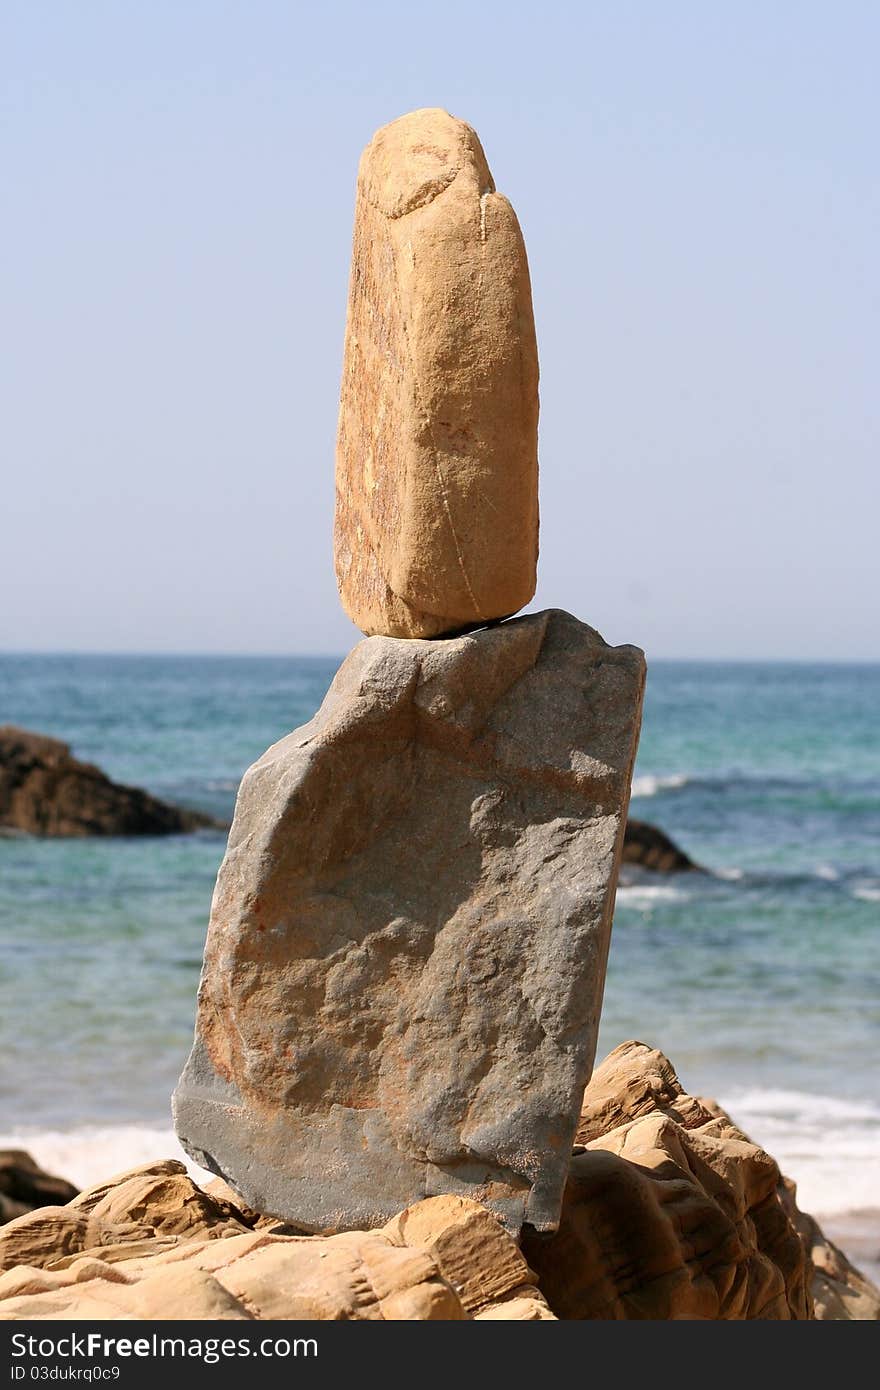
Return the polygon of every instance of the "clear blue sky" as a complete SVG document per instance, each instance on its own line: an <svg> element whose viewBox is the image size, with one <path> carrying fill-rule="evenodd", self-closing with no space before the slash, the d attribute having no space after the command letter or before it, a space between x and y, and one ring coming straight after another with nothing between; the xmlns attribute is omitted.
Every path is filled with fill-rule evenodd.
<svg viewBox="0 0 880 1390"><path fill-rule="evenodd" d="M332 564L333 456L357 157L377 126L417 106L442 105L478 128L499 188L517 208L529 250L541 362L542 557L536 606L564 606L616 641L636 641L652 656L880 658L878 488L880 6L872 0L548 3L324 3L200 0L6 0L0 11L0 140L2 144L0 649L345 652L358 637L337 602Z"/></svg>

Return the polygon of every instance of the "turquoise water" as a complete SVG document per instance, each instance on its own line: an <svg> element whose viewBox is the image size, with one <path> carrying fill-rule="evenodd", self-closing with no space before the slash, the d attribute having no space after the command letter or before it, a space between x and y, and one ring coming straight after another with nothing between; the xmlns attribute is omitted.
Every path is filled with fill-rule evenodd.
<svg viewBox="0 0 880 1390"><path fill-rule="evenodd" d="M784 1161L816 1211L880 1206L880 1101L876 1061L880 1036L880 667L661 663L652 663L632 811L664 828L712 874L627 880L618 895L599 1054L633 1035L667 1050L689 1088L721 1097L747 1129ZM106 1174L111 1153L121 1161L169 1140L169 1096L191 1040L195 993L213 882L225 846L222 833L155 840L71 841L0 838L0 1116L0 1129L76 1172ZM59 736L115 778L224 817L231 816L238 778L267 745L313 715L338 664L331 659L0 656L0 719Z"/></svg>

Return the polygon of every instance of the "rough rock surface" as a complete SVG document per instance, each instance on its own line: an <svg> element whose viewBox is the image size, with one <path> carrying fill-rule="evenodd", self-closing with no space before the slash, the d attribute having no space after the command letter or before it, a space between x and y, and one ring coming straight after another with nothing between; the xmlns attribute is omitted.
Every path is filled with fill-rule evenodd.
<svg viewBox="0 0 880 1390"><path fill-rule="evenodd" d="M427 1249L436 1261L441 1274L456 1291L466 1314L475 1318L502 1318L520 1320L540 1320L553 1318L543 1295L536 1287L536 1277L515 1241L486 1209L470 1200L453 1195L444 1195L425 1200L405 1210L384 1227L384 1233L396 1246L417 1245Z"/></svg>
<svg viewBox="0 0 880 1390"><path fill-rule="evenodd" d="M176 834L204 827L219 827L210 816L168 805L139 789L112 782L98 767L73 758L68 745L58 740L8 725L0 727L0 831L9 830L35 835L68 837Z"/></svg>
<svg viewBox="0 0 880 1390"><path fill-rule="evenodd" d="M587 1091L562 1228L551 1236L527 1235L522 1250L486 1207L453 1193L425 1199L398 1213L380 1230L307 1237L240 1205L222 1179L199 1189L175 1160L146 1165L91 1188L67 1205L31 1212L0 1231L0 1320L50 1318L545 1320L561 1318L878 1319L880 1294L796 1207L793 1184L780 1180L773 1160L747 1140L716 1104L685 1095L666 1057L633 1041L615 1050L598 1069Z"/></svg>
<svg viewBox="0 0 880 1390"><path fill-rule="evenodd" d="M630 818L627 823L622 860L624 866L635 866L659 873L696 872L700 867L683 852L665 832L646 822Z"/></svg>
<svg viewBox="0 0 880 1390"><path fill-rule="evenodd" d="M812 1266L811 1289L816 1319L824 1320L880 1320L880 1291L825 1234L813 1217L799 1210L796 1203L796 1186L784 1177L778 1190L779 1198L800 1235L808 1260Z"/></svg>
<svg viewBox="0 0 880 1390"><path fill-rule="evenodd" d="M497 193L476 132L441 109L414 111L380 130L365 151L359 168L337 450L335 548L337 578L345 611L365 633L423 638L461 630L518 612L534 596L538 542L537 453L538 367L528 265L520 228L509 202Z"/></svg>
<svg viewBox="0 0 880 1390"><path fill-rule="evenodd" d="M478 1198L516 1230L524 1219L542 1230L556 1225L584 1085L594 1056L618 864L640 719L645 659L635 647L608 647L592 628L553 610L445 642L367 638L344 662L315 720L272 747L245 775L214 897L200 993L196 1041L174 1099L178 1135L195 1159L225 1177L248 1205L316 1230L378 1226L414 1200L447 1191Z"/></svg>
<svg viewBox="0 0 880 1390"><path fill-rule="evenodd" d="M196 1187L179 1163L168 1162L133 1171L82 1195L76 1208L56 1208L38 1224L27 1216L9 1224L0 1238L0 1320L43 1319L133 1319L469 1320L474 1319L550 1320L554 1319L516 1243L481 1206L457 1198L437 1198L400 1213L387 1231L353 1232L327 1237L293 1236L268 1229L249 1229L242 1213Z"/></svg>
<svg viewBox="0 0 880 1390"><path fill-rule="evenodd" d="M781 1176L774 1160L745 1137L722 1111L685 1094L667 1058L639 1043L629 1042L616 1049L597 1070L586 1091L578 1138L580 1149L573 1158L558 1233L524 1240L524 1250L556 1315L565 1319L803 1319L813 1317L809 1263L801 1240L777 1192Z"/></svg>
<svg viewBox="0 0 880 1390"><path fill-rule="evenodd" d="M67 1181L44 1172L31 1156L23 1150L0 1150L0 1225L39 1207L66 1203L76 1196L78 1190Z"/></svg>

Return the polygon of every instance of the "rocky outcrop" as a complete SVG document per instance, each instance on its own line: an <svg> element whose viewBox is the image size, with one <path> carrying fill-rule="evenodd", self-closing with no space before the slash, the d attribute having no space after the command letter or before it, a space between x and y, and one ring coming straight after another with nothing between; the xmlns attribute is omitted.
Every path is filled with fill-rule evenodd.
<svg viewBox="0 0 880 1390"><path fill-rule="evenodd" d="M67 743L8 725L0 727L0 832L12 831L41 836L85 837L96 836L165 835L187 832L201 828L222 828L212 817L168 805L139 789L112 782L98 767L73 758Z"/></svg>
<svg viewBox="0 0 880 1390"><path fill-rule="evenodd" d="M75 1204L20 1218L0 1233L0 1320L43 1319L93 1319L546 1320L553 1317L517 1244L481 1206L458 1198L434 1198L401 1213L387 1229L311 1238L287 1234L280 1225L252 1229L242 1211L196 1187L180 1163L166 1162L133 1171L82 1195Z"/></svg>
<svg viewBox="0 0 880 1390"><path fill-rule="evenodd" d="M479 139L471 127L438 109L417 110L378 131L360 162L337 447L335 557L342 604L356 625L369 634L422 638L462 630L516 613L535 593L538 543L537 447L538 365L527 258L515 212L495 188Z"/></svg>
<svg viewBox="0 0 880 1390"><path fill-rule="evenodd" d="M800 1211L796 1203L796 1185L784 1177L777 1192L781 1202L799 1233L812 1271L811 1288L816 1319L825 1320L880 1320L880 1291L825 1234L813 1217Z"/></svg>
<svg viewBox="0 0 880 1390"><path fill-rule="evenodd" d="M596 1071L585 1096L560 1229L544 1237L525 1229L520 1246L484 1205L454 1193L431 1197L409 1206L378 1229L310 1236L245 1206L220 1178L200 1189L175 1160L146 1165L91 1188L64 1206L45 1208L11 1221L0 1233L0 1320L137 1318L362 1320L745 1319L876 1319L880 1314L880 1294L796 1207L793 1185L782 1179L772 1158L747 1139L715 1103L685 1094L668 1059L639 1042L618 1047Z"/></svg>
<svg viewBox="0 0 880 1390"><path fill-rule="evenodd" d="M684 853L665 832L646 822L630 818L627 823L622 860L624 866L633 866L664 874L701 871L699 866Z"/></svg>
<svg viewBox="0 0 880 1390"><path fill-rule="evenodd" d="M516 1231L524 1219L539 1229L555 1226L584 1086L595 1050L617 870L640 717L645 660L635 647L608 647L597 632L555 610L444 642L368 638L347 658L314 721L274 746L245 775L215 893L200 993L196 1043L174 1099L178 1135L194 1158L223 1175L251 1206L315 1230L378 1226L414 1200L448 1191L480 1199Z"/></svg>
<svg viewBox="0 0 880 1390"><path fill-rule="evenodd" d="M798 1212L773 1159L749 1140L715 1103L686 1095L668 1059L641 1043L629 1042L616 1049L597 1070L587 1089L558 1233L524 1239L524 1251L554 1312L562 1319L800 1319L830 1316L866 1316L868 1281L837 1264L831 1278L837 1282L832 1295L825 1290L826 1268L813 1266L817 1226ZM851 1310L828 1314L832 1305Z"/></svg>
<svg viewBox="0 0 880 1390"><path fill-rule="evenodd" d="M64 1179L47 1174L26 1151L20 1150L0 1150L0 1225L37 1208L66 1203L76 1196L78 1190Z"/></svg>
<svg viewBox="0 0 880 1390"><path fill-rule="evenodd" d="M557 1316L568 1319L804 1319L812 1315L808 1265L803 1245L776 1192L781 1177L774 1160L752 1143L722 1113L685 1094L667 1058L639 1043L627 1043L613 1052L597 1070L587 1090L558 1233L541 1241L525 1241L525 1251Z"/></svg>

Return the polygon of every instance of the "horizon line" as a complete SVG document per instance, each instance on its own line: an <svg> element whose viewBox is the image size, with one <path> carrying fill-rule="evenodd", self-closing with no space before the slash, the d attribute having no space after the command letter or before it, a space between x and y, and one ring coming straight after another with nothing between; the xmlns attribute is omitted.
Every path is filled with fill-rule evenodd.
<svg viewBox="0 0 880 1390"><path fill-rule="evenodd" d="M301 651L255 651L175 649L153 650L134 649L0 648L0 658L33 657L61 658L78 657L86 658L189 659L222 660L291 660L334 661L341 664L350 653ZM880 666L880 656L748 656L662 656L647 656L648 663L703 664L748 665L831 665ZM452 640L439 638L434 641Z"/></svg>

